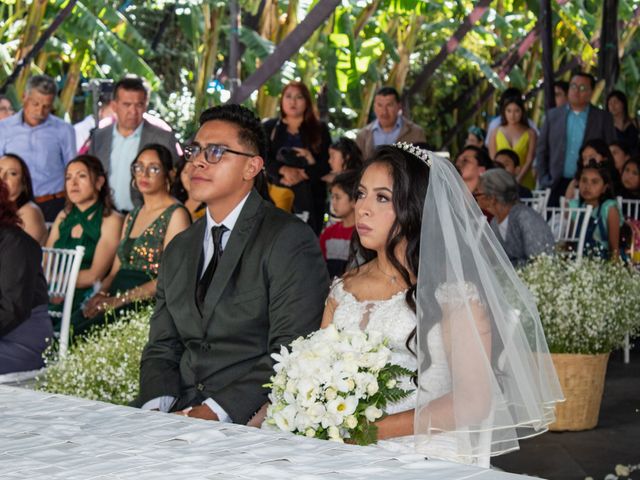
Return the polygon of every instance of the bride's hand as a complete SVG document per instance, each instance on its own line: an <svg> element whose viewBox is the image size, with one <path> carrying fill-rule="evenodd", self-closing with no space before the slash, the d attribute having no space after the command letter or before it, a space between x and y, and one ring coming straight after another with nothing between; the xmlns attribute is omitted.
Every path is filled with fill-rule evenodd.
<svg viewBox="0 0 640 480"><path fill-rule="evenodd" d="M263 422L266 417L267 410L269 403L265 403L254 415L247 424L247 426L251 426L253 427L260 428Z"/></svg>

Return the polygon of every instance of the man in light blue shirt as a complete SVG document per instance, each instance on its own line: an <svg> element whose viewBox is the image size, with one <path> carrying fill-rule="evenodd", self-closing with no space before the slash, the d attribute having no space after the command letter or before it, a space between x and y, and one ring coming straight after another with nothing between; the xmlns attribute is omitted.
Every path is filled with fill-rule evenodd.
<svg viewBox="0 0 640 480"><path fill-rule="evenodd" d="M0 122L0 155L11 153L20 156L28 166L33 185L35 200L42 210L47 221L52 222L64 205L64 176L66 165L75 155L75 133L73 127L51 113L57 89L56 85L52 78L44 75L39 75L29 78L23 98L23 109Z"/></svg>
<svg viewBox="0 0 640 480"><path fill-rule="evenodd" d="M547 112L536 147L536 169L539 188L552 188L548 206L557 206L577 170L579 158L579 150L584 143L593 139L602 139L608 144L615 140L615 130L612 117L609 113L590 103L595 85L595 77L581 71L573 75L569 86L568 103L562 106L551 109Z"/></svg>
<svg viewBox="0 0 640 480"><path fill-rule="evenodd" d="M131 187L131 165L140 151L146 146L152 144L159 144L165 147L171 152L175 165L178 159L177 140L172 132L163 130L144 119L144 115L148 102L148 94L142 79L135 77L125 77L116 83L114 87L114 99L112 103L112 107L117 119L116 123L100 128L94 132L91 142L89 153L99 158L107 171L109 183L114 193L114 202L117 209L128 212L141 203L141 195Z"/></svg>
<svg viewBox="0 0 640 480"><path fill-rule="evenodd" d="M134 207L130 191L131 176L130 169L131 164L136 156L140 146L140 141L143 125L141 122L132 132L125 136L118 128L113 128L110 162L111 168L109 172L109 183L113 189L114 195L114 201L117 208L124 211L131 211Z"/></svg>
<svg viewBox="0 0 640 480"><path fill-rule="evenodd" d="M564 107L567 109L566 132L567 130L563 174L564 178L573 178L577 171L579 152L583 143L587 122L589 110L589 104L582 110L578 111L574 110L568 105Z"/></svg>

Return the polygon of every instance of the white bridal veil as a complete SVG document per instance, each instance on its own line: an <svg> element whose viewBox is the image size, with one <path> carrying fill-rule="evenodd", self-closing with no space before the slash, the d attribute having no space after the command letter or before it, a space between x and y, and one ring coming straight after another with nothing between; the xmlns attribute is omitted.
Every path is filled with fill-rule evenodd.
<svg viewBox="0 0 640 480"><path fill-rule="evenodd" d="M457 457L488 466L489 457L518 449L518 440L544 432L555 419L554 407L563 397L547 345L533 297L520 280L484 216L459 175L450 162L431 153L414 149L415 155L431 164L429 184L423 212L417 292L418 325L417 331L418 381L419 386L415 419L415 437L417 451L428 450L428 445L439 437L453 438ZM434 396L425 380L430 374L431 359L427 335L436 324L440 324L449 370L447 394ZM399 148L409 150L409 145L400 143Z"/></svg>

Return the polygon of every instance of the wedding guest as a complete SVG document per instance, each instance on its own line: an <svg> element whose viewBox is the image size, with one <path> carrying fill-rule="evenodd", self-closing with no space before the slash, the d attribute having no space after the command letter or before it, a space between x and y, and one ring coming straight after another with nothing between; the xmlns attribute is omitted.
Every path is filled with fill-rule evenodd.
<svg viewBox="0 0 640 480"><path fill-rule="evenodd" d="M487 170L493 168L493 163L487 152L484 148L475 147L470 145L463 148L456 158L455 165L468 189L472 193L475 191L481 174Z"/></svg>
<svg viewBox="0 0 640 480"><path fill-rule="evenodd" d="M318 235L322 227L325 206L326 188L321 179L329 171L328 150L331 140L327 125L318 118L308 89L302 82L290 82L283 90L280 100L280 117L267 120L264 125L269 143L266 167L270 180L275 184L291 188L294 193L293 212L301 214L305 212L309 213L308 223Z"/></svg>
<svg viewBox="0 0 640 480"><path fill-rule="evenodd" d="M331 205L332 215L340 220L325 228L320 236L320 247L326 262L330 278L339 277L345 272L348 264L350 242L355 224L355 212L356 188L359 177L359 170L350 170L337 175L331 184Z"/></svg>
<svg viewBox="0 0 640 480"><path fill-rule="evenodd" d="M123 220L121 215L115 211L106 173L99 159L89 155L80 155L67 164L65 172L65 188L66 206L58 215L52 226L46 247L73 249L77 246L84 246L85 250L77 280L72 310L74 312L78 311L82 303L95 293L93 287L103 281L113 263L121 234ZM57 322L53 327L58 331L61 326Z"/></svg>
<svg viewBox="0 0 640 480"><path fill-rule="evenodd" d="M0 180L0 374L39 369L44 366L43 353L53 335L52 325L47 311L48 299L47 286L41 266L42 252L40 245L19 226L21 221L14 201L9 198L9 190L3 180Z"/></svg>
<svg viewBox="0 0 640 480"><path fill-rule="evenodd" d="M518 184L509 172L499 169L494 169L481 174L476 196L484 197L484 206L493 216L490 225L503 247L513 265L520 266L528 262L531 258L543 253L552 254L554 247L554 239L551 229L542 216L530 207L519 202Z"/></svg>
<svg viewBox="0 0 640 480"><path fill-rule="evenodd" d="M12 153L20 156L28 166L33 182L34 201L41 209L47 222L52 222L64 205L63 179L65 165L76 155L75 134L72 126L52 114L54 101L57 91L57 85L51 77L44 75L34 75L28 79L23 98L23 109L0 122L0 155Z"/></svg>
<svg viewBox="0 0 640 480"><path fill-rule="evenodd" d="M104 315L105 311L116 308L116 313L128 305L137 302L150 300L155 296L158 272L163 251L173 238L188 227L190 223L189 213L170 193L173 159L172 154L165 146L158 144L144 146L131 164L131 174L134 179L133 186L142 195L143 203L126 216L117 253L109 273L103 281L101 290L89 299L82 310L73 315L72 320L75 335L84 333L94 325L102 324L113 317Z"/></svg>
<svg viewBox="0 0 640 480"><path fill-rule="evenodd" d="M569 82L565 81L554 81L554 89L555 107L560 107L567 104L568 100L569 86Z"/></svg>
<svg viewBox="0 0 640 480"><path fill-rule="evenodd" d="M605 142L600 139L593 139L586 142L581 148L579 152L579 161L581 166L585 166L591 161L601 164L608 169L612 182L613 192L616 194L622 190L622 186L619 173L615 166L615 162L610 150ZM566 201L577 197L578 188L578 180L577 175L568 185L564 195Z"/></svg>
<svg viewBox="0 0 640 480"><path fill-rule="evenodd" d="M18 209L18 215L21 220L20 224L25 231L41 245L44 244L47 238L47 229L44 216L41 210L34 202L33 190L30 172L26 164L22 158L17 155L9 153L0 157L0 179L4 181L9 191L9 197L11 201L15 202Z"/></svg>
<svg viewBox="0 0 640 480"><path fill-rule="evenodd" d="M629 116L629 112L627 96L622 92L618 90L614 90L609 93L606 100L607 110L612 116L615 128L617 141L624 145L632 155L638 153L638 149L639 133L637 121Z"/></svg>
<svg viewBox="0 0 640 480"><path fill-rule="evenodd" d="M516 180L528 189L535 189L536 181L532 169L537 137L535 130L529 126L525 106L521 97L515 96L507 98L501 103L500 114L500 125L493 131L489 141L489 153L491 158L495 158L497 151L507 149L513 150L518 155L520 167Z"/></svg>
<svg viewBox="0 0 640 480"><path fill-rule="evenodd" d="M172 195L181 202L182 202L189 212L192 222L204 216L206 209L206 205L199 201L194 199L191 195L191 187L189 175L190 173L190 164L182 157L178 163L176 178L172 186Z"/></svg>
<svg viewBox="0 0 640 480"><path fill-rule="evenodd" d="M609 149L614 162L615 167L621 175L622 174L624 166L631 157L631 153L625 143L624 143L617 140L609 144Z"/></svg>
<svg viewBox="0 0 640 480"><path fill-rule="evenodd" d="M640 199L640 158L635 157L630 159L625 163L622 174L622 185L623 183L622 197L630 199Z"/></svg>
<svg viewBox="0 0 640 480"><path fill-rule="evenodd" d="M321 179L330 184L336 176L343 172L352 170L357 171L361 169L363 162L362 154L356 143L352 140L346 137L341 137L329 147L329 157L328 161L331 171Z"/></svg>
<svg viewBox="0 0 640 480"><path fill-rule="evenodd" d="M502 111L503 105L506 100L510 101L514 98L521 102L523 98L522 90L514 87L509 87L501 93L497 107L498 112ZM486 148L489 148L489 139L493 136L496 129L501 125L502 119L500 114L496 115L489 123L486 136L484 142ZM537 135L539 133L535 122L530 118L527 118L528 126L534 130Z"/></svg>
<svg viewBox="0 0 640 480"><path fill-rule="evenodd" d="M480 127L474 125L474 126L469 127L467 136L465 142L464 146L474 146L480 148L485 146L486 135L486 131Z"/></svg>
<svg viewBox="0 0 640 480"><path fill-rule="evenodd" d="M591 205L593 209L586 235L584 249L585 253L599 257L617 259L619 254L620 228L624 222L614 192L610 169L594 160L590 160L587 164L582 164L576 176L578 180L579 198L570 200L569 207L581 207Z"/></svg>
<svg viewBox="0 0 640 480"><path fill-rule="evenodd" d="M200 126L193 143L185 148L185 157L191 165L190 176L193 198L207 203L207 214L168 245L160 268L155 309L150 325L149 340L142 354L140 373L140 393L134 404L143 408L178 412L192 417L245 424L267 400L266 384L273 373L273 354L299 336L308 334L319 326L328 287L328 279L317 239L309 226L266 201L256 190L257 181L262 175L267 141L259 119L247 108L231 103L207 109L200 117Z"/></svg>
<svg viewBox="0 0 640 480"><path fill-rule="evenodd" d="M579 151L582 145L590 140L598 138L603 139L607 144L615 140L615 130L611 115L590 103L596 79L591 75L583 72L578 72L571 79L567 104L548 111L537 142L535 168L537 173L539 188L552 188L548 206L557 206L559 202L559 197L563 195L576 172L578 166L576 160L579 156Z"/></svg>
<svg viewBox="0 0 640 480"><path fill-rule="evenodd" d="M109 183L112 187L115 206L119 210L129 212L139 205L140 201L139 195L131 186L134 179L130 171L131 162L142 150L146 146L150 144L161 144L170 151L175 165L178 160L180 147L173 133L157 126L148 121L144 115L148 106L148 94L147 89L142 79L137 77L123 77L114 86L114 98L110 105L115 115L115 123L97 129L92 136L89 153L100 159L108 175Z"/></svg>
<svg viewBox="0 0 640 480"><path fill-rule="evenodd" d="M503 168L505 170L516 178L520 170L520 159L516 152L510 149L504 149L497 152L494 158L494 162L495 166ZM518 184L519 198L530 198L533 196L531 190L519 183Z"/></svg>
<svg viewBox="0 0 640 480"><path fill-rule="evenodd" d="M362 153L365 160L371 157L377 147L392 144L396 142L408 142L412 143L427 142L423 129L403 114L401 101L399 93L394 87L384 86L377 91L374 97L373 108L376 119L358 131L356 138L356 142Z"/></svg>
<svg viewBox="0 0 640 480"><path fill-rule="evenodd" d="M14 114L15 111L11 102L9 98L4 95L0 95L0 121Z"/></svg>

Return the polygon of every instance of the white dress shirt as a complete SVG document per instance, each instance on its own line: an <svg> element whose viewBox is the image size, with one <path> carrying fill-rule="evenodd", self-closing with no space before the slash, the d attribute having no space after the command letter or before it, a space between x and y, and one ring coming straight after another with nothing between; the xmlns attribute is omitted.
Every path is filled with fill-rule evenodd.
<svg viewBox="0 0 640 480"><path fill-rule="evenodd" d="M200 276L202 276L208 264L213 256L214 250L211 231L212 227L224 225L228 230L223 235L221 240L223 253L234 227L247 200L249 194L247 194L231 212L219 223L215 222L208 209L206 211L206 227L203 242L203 248L204 258L203 267ZM161 396L148 401L142 407L143 410L159 409L161 411L168 413L176 399L171 396ZM232 420L225 410L214 400L209 397L202 403L209 407L218 417L219 421L224 422L232 422Z"/></svg>

